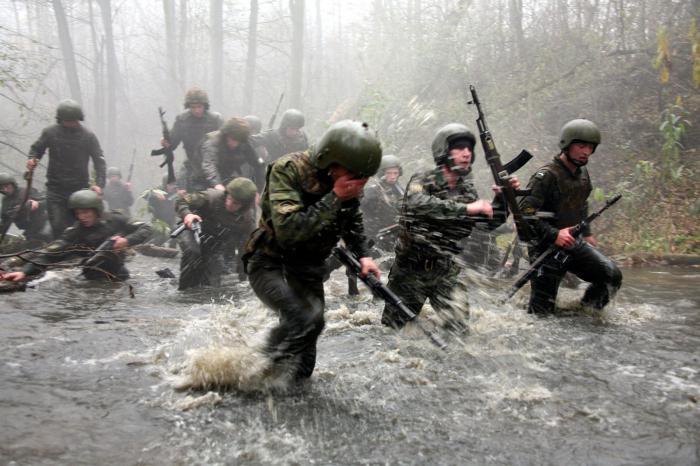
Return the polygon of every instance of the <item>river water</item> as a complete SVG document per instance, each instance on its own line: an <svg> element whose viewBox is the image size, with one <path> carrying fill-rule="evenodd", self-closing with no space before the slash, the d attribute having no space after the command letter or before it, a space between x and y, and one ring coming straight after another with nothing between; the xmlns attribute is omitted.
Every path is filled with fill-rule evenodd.
<svg viewBox="0 0 700 466"><path fill-rule="evenodd" d="M338 270L327 284L327 326L320 340L317 369L310 383L287 390L268 386L260 377L266 366L255 350L275 317L259 305L249 288L231 277L223 288L179 293L174 280L158 278L154 271L167 265L177 272L177 261L139 256L129 263L135 295L132 299L126 285L86 283L72 270L54 271L28 291L1 295L3 323L0 329L0 464L17 465L71 464L167 465L192 464L462 464L487 465L595 464L616 465L700 465L700 269L625 269L625 283L615 303L600 316L573 309L555 317L537 318L509 305L497 305L495 288L472 279L470 336L451 339L448 353L435 349L414 326L397 333L379 325L379 308L366 293L355 299L345 298L344 275ZM214 380L235 386L229 390L180 389L186 386ZM560 299L565 309L582 291L564 290Z"/></svg>

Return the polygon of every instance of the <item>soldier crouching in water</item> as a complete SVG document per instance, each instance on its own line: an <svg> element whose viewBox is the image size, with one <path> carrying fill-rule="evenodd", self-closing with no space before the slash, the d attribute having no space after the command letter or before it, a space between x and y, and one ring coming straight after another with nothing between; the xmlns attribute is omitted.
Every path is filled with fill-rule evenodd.
<svg viewBox="0 0 700 466"><path fill-rule="evenodd" d="M478 198L471 171L474 156L473 151L476 140L474 134L461 124L451 123L438 130L432 144L432 152L437 168L413 176L408 184L403 204L394 265L391 269L387 286L418 316L427 298L447 328L460 333L467 331L468 309L464 284L458 276L463 267L455 259L461 250L460 240L469 236L474 223L468 216L482 215L492 219L494 210L500 208L500 195L493 203ZM382 324L401 329L406 323L406 319L391 307L386 305L382 317ZM489 223L494 228L504 222L503 215ZM513 177L511 184L516 190L519 186L518 179Z"/></svg>
<svg viewBox="0 0 700 466"><path fill-rule="evenodd" d="M238 258L242 256L245 243L255 227L254 203L257 193L255 185L250 179L239 177L227 183L225 191L210 189L185 195L176 200L176 209L187 228L179 235L178 240L182 252L180 265L179 290L200 286L219 286L224 269L224 256L227 251L236 250ZM201 222L202 235L199 245L192 230L194 222ZM241 263L239 267L239 278L243 279L245 274Z"/></svg>
<svg viewBox="0 0 700 466"><path fill-rule="evenodd" d="M378 169L381 158L381 145L365 123L346 120L332 125L313 149L286 155L272 164L268 170L266 186L261 199L262 216L259 225L246 246L246 260L251 286L262 302L279 313L280 323L267 337L266 352L275 364L289 370L294 379L301 380L311 376L315 366L317 340L324 327L324 298L323 279L327 269L326 260L341 237L352 252L359 258L363 274L372 273L379 277L379 270L371 258L364 233L359 198L366 182Z"/></svg>
<svg viewBox="0 0 700 466"><path fill-rule="evenodd" d="M554 257L544 262L531 282L531 291L528 312L542 314L554 312L559 285L566 272L571 272L590 284L581 300L581 305L602 309L622 285L622 273L614 262L605 256L596 248L597 244L589 228L583 231L580 237L574 239L569 230L588 216L588 197L592 190L589 174L585 166L601 141L600 131L593 122L583 119L568 121L561 129L559 141L561 152L547 165L536 171L529 183L530 194L521 200L520 205L524 214L533 215L541 210L555 213L553 220L542 219L531 222L540 242L529 250L532 261L553 244L566 251L568 258L563 263Z"/></svg>
<svg viewBox="0 0 700 466"><path fill-rule="evenodd" d="M63 232L60 238L47 246L44 252L33 255L22 271L6 273L0 276L3 280L21 282L40 274L52 264L80 257L89 258L83 262L83 275L88 279L126 280L130 275L124 264L123 252L125 248L142 243L149 239L151 232L150 226L141 222L129 222L125 216L118 212L104 212L102 200L96 192L89 190L82 190L74 193L68 198L68 207L73 213L77 221ZM95 250L108 240L113 240L113 245L105 251L95 254Z"/></svg>

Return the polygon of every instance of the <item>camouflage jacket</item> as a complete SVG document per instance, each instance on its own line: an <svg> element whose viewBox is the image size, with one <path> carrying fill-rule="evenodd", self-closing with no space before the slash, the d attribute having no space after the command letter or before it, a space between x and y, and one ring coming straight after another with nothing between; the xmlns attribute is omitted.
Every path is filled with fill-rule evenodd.
<svg viewBox="0 0 700 466"><path fill-rule="evenodd" d="M75 128L66 128L59 124L55 124L44 129L36 142L31 146L29 156L41 159L48 148L49 154L49 160L46 178L46 184L48 189L55 192L70 193L89 187L90 177L88 164L91 158L95 172L95 184L100 187L104 187L106 180L106 162L97 137L88 129L83 126Z"/></svg>
<svg viewBox="0 0 700 466"><path fill-rule="evenodd" d="M207 135L200 148L202 159L202 166L204 174L210 186L214 187L218 184L225 184L232 179L239 176L244 176L248 174L243 172L243 166L248 165L253 173L253 178L259 191L263 189L264 179L264 162L260 159L250 144L242 143L234 150L229 149L220 139L220 132L216 131Z"/></svg>
<svg viewBox="0 0 700 466"><path fill-rule="evenodd" d="M364 231L358 199L343 202L333 193L333 182L324 172L320 171L311 164L309 151L289 154L278 160L268 167L266 185L262 195L261 204L262 215L259 223L259 227L253 234L247 246L247 252L259 251L263 254L294 264L320 265L328 258L332 249L342 237L348 247L359 257L369 257L369 251Z"/></svg>
<svg viewBox="0 0 700 466"><path fill-rule="evenodd" d="M372 237L376 236L379 230L397 223L402 201L405 194L405 190L398 182L393 185L387 183L382 179L374 179L365 186L363 197L361 201L362 209L366 230L368 237Z"/></svg>
<svg viewBox="0 0 700 466"><path fill-rule="evenodd" d="M38 202L39 206L36 210L32 211L28 205L20 206L26 192L26 188L19 188L11 195L2 195L2 206L0 216L0 232L5 230L6 227L9 228L8 222L12 221L19 229L24 230L28 229L32 227L41 228L47 219L46 204L45 197L40 194L36 189L32 188L28 200L33 200Z"/></svg>
<svg viewBox="0 0 700 466"><path fill-rule="evenodd" d="M131 191L124 182L120 181L112 182L114 181L109 181L105 186L103 192L103 197L110 209L120 211L129 217L129 210L135 201Z"/></svg>
<svg viewBox="0 0 700 466"><path fill-rule="evenodd" d="M61 236L46 247L47 254L38 254L32 258L33 263L27 263L23 270L28 275L35 275L47 268L37 264L47 265L69 259L83 257L89 257L94 254L94 250L111 237L116 235L121 236L128 240L129 246L140 244L150 239L152 232L150 225L140 222L130 222L126 216L119 212L105 212L97 223L93 226L88 228L77 222L63 232Z"/></svg>
<svg viewBox="0 0 700 466"><path fill-rule="evenodd" d="M223 124L223 119L219 113L206 111L202 117L198 118L192 115L190 111L186 110L177 116L170 132L170 143L174 151L181 142L186 152L187 159L191 164L194 163L194 168L199 168L201 161L199 157L198 149L205 136L209 133L218 130Z"/></svg>
<svg viewBox="0 0 700 466"><path fill-rule="evenodd" d="M271 163L288 154L307 150L309 146L306 134L302 131L296 138L289 138L278 129L275 130L271 129L251 137L251 142L254 148L264 147L266 154L266 162Z"/></svg>
<svg viewBox="0 0 700 466"><path fill-rule="evenodd" d="M537 170L530 180L528 186L531 193L520 201L521 211L526 215L534 215L539 211L545 211L554 213L554 219L539 219L530 221L531 224L538 236L542 245L550 245L556 240L559 230L576 224L588 216L588 204L587 199L592 190L589 174L585 167L579 167L574 174L566 167L557 155L550 163ZM586 228L582 235L591 236L590 228Z"/></svg>
<svg viewBox="0 0 700 466"><path fill-rule="evenodd" d="M397 258L403 257L420 262L426 259L441 259L448 260L462 250L461 240L470 235L474 223L467 219L467 204L478 200L478 194L474 186L472 173L462 178L452 190L443 175L441 167L412 176L407 186L402 208L400 222L401 227L396 247ZM501 224L504 220L494 220L489 227L494 228ZM493 203L494 211L499 208L500 202L497 198Z"/></svg>
<svg viewBox="0 0 700 466"><path fill-rule="evenodd" d="M182 218L191 213L199 215L202 219L202 233L218 245L227 244L242 251L246 240L255 227L255 215L253 207L236 212L229 212L225 207L226 192L213 189L191 193L176 199L176 208L178 215Z"/></svg>

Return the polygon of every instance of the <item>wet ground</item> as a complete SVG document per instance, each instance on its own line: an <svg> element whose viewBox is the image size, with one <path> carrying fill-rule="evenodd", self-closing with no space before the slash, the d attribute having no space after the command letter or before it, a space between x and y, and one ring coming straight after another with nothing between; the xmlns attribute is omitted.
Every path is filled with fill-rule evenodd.
<svg viewBox="0 0 700 466"><path fill-rule="evenodd" d="M574 309L551 318L534 318L517 307L497 305L497 288L478 280L470 285L471 329L468 338L451 338L447 354L435 349L414 326L398 333L379 326L379 308L367 294L352 300L345 298L345 275L336 271L327 286L327 326L320 340L318 366L310 383L290 390L261 390L255 375L265 365L254 349L275 317L260 306L246 285L231 277L224 288L178 293L174 280L158 278L154 271L166 265L177 272L177 261L138 256L129 265L136 297L131 299L126 285L86 283L71 269L53 272L26 292L1 295L3 324L0 328L0 464L23 465L64 464L456 464L539 465L543 464L692 465L700 464L700 270L691 268L628 269L618 301L601 315L582 312L571 305L582 290L565 290L561 306ZM176 384L209 377L251 390L175 390Z"/></svg>

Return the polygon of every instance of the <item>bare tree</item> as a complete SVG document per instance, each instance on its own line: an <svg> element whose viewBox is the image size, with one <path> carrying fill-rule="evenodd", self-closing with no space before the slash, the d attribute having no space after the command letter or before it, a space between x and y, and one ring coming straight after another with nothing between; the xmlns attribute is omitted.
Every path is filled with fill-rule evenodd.
<svg viewBox="0 0 700 466"><path fill-rule="evenodd" d="M52 0L53 7L58 28L59 37L61 48L67 79L69 86L71 98L82 103L82 96L75 58L73 44L70 34L64 8L61 0Z"/></svg>
<svg viewBox="0 0 700 466"><path fill-rule="evenodd" d="M177 56L176 49L177 39L176 35L175 0L163 0L163 6L165 25L165 42L166 46L167 92L168 101L176 99L177 63Z"/></svg>
<svg viewBox="0 0 700 466"><path fill-rule="evenodd" d="M211 81L213 101L218 105L222 105L223 101L223 0L210 0L210 24L211 30L210 39L211 61Z"/></svg>
<svg viewBox="0 0 700 466"><path fill-rule="evenodd" d="M302 107L301 106L302 73L303 69L304 49L303 45L304 35L304 16L305 4L304 0L290 0L289 5L291 14L293 30L292 41L291 66L290 97L290 103L291 107L298 108Z"/></svg>
<svg viewBox="0 0 700 466"><path fill-rule="evenodd" d="M180 24L178 38L179 38L178 57L178 73L181 86L182 87L186 86L187 80L187 46L188 24L187 0L180 0Z"/></svg>
<svg viewBox="0 0 700 466"><path fill-rule="evenodd" d="M253 110L254 94L254 79L256 66L257 52L257 34L258 12L258 0L250 0L250 10L248 34L248 45L244 86L243 95L243 113L251 113Z"/></svg>
<svg viewBox="0 0 700 466"><path fill-rule="evenodd" d="M121 84L120 74L117 59L114 40L112 15L111 0L98 0L102 13L103 26L105 34L105 44L107 59L107 130L106 146L109 150L114 151L117 139L116 135L117 115L117 102L116 93Z"/></svg>

